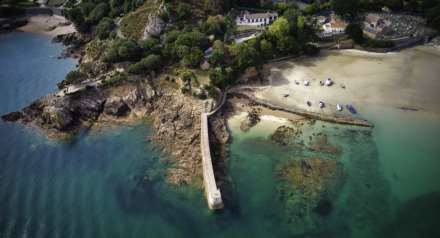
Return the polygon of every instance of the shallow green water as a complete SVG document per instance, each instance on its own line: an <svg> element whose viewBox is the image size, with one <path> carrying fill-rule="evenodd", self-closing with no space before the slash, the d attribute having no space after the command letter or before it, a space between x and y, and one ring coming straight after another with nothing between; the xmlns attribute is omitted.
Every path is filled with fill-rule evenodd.
<svg viewBox="0 0 440 238"><path fill-rule="evenodd" d="M370 108L361 115L375 122L376 128L372 131L321 123L317 123L304 129L309 134L321 132L327 134L331 143L342 148L342 155L321 154L299 147L280 147L267 138L282 122L264 121L244 134L232 120L231 127L233 135L228 163L228 184L222 189L227 208L218 214L208 211L202 192L188 187L177 188L168 186L164 181L164 171L170 164L145 138L153 132L145 123L92 133L84 132L70 143L59 143L50 141L36 129L0 122L0 237L229 237L439 237L440 186L439 131L440 127L438 118L384 108ZM15 33L0 36L0 113L19 109L38 97L55 90L56 85L75 64L72 60L59 60L55 58L62 50L60 45L51 44L48 39L38 35L25 33ZM329 157L342 162L345 173L344 180L336 195L329 197L332 207L330 214L320 215L313 211L306 216L298 211L287 213L279 196L281 180L276 171L278 166L293 158L314 156Z"/></svg>

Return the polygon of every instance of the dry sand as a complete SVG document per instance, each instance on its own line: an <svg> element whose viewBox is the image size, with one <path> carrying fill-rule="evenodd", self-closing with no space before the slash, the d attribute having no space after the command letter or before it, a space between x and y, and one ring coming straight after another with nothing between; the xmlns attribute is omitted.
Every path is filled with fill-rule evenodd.
<svg viewBox="0 0 440 238"><path fill-rule="evenodd" d="M56 36L75 32L76 30L72 24L65 26L58 25L61 23L64 23L68 21L64 17L56 15L48 16L50 15L39 15L35 16L29 17L28 22L25 26L18 28L18 30L26 32L30 32L41 33L51 37L55 37ZM56 27L54 30L50 28Z"/></svg>
<svg viewBox="0 0 440 238"><path fill-rule="evenodd" d="M334 115L335 114L349 114L346 110L337 113L336 104L353 104L357 109L370 105L377 105L396 108L405 107L422 109L440 114L440 49L433 47L421 46L400 52L381 54L350 50L327 52L322 52L321 56L313 58L303 58L275 64L269 66L271 73L268 78L271 86L262 88L254 93L256 97L267 100L278 105ZM330 77L335 83L332 87L320 86L319 81L323 81ZM319 109L318 101L324 101L328 106L324 109ZM312 84L308 87L303 85L303 80L309 80ZM307 106L306 101L312 101L312 107ZM300 85L295 85L295 80L300 81ZM345 84L345 89L340 87ZM288 93L289 97L283 97Z"/></svg>

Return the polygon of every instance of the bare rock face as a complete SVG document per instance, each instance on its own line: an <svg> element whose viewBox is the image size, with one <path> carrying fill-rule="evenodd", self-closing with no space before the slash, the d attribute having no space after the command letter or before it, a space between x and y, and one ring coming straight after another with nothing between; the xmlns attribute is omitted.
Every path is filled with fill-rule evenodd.
<svg viewBox="0 0 440 238"><path fill-rule="evenodd" d="M51 94L37 100L30 105L19 112L14 112L1 117L5 120L10 121L21 121L27 124L33 124L43 129L66 132L75 129L75 126L80 125L82 121L92 121L97 119L102 112L105 100L99 92L84 92L80 94L61 97Z"/></svg>
<svg viewBox="0 0 440 238"><path fill-rule="evenodd" d="M11 113L3 115L1 118L2 118L2 120L10 122L14 122L19 120L24 116L22 112L11 112Z"/></svg>
<svg viewBox="0 0 440 238"><path fill-rule="evenodd" d="M126 103L119 97L112 97L107 99L104 105L104 113L108 115L119 117L124 116L130 111L130 109Z"/></svg>
<svg viewBox="0 0 440 238"><path fill-rule="evenodd" d="M161 15L166 14L167 10L165 5L162 1L157 11L153 11L153 12L149 14L147 24L145 27L142 39L146 39L150 37L151 36L158 36L162 33L165 28L166 24L164 20L161 17ZM157 3L156 3L154 4L159 4Z"/></svg>
<svg viewBox="0 0 440 238"><path fill-rule="evenodd" d="M72 124L74 120L70 112L67 108L52 106L51 104L50 106L44 107L41 117L43 121L46 126L55 128L56 129L61 131L66 129L67 128Z"/></svg>
<svg viewBox="0 0 440 238"><path fill-rule="evenodd" d="M189 184L202 185L202 180L200 142L200 114L204 106L204 102L199 100L195 100L190 97L185 96L173 89L161 88L159 94L153 106L153 109L149 116L154 119L153 123L159 143L164 145L165 151L172 155L172 168L168 169L167 174L168 181L173 184Z"/></svg>

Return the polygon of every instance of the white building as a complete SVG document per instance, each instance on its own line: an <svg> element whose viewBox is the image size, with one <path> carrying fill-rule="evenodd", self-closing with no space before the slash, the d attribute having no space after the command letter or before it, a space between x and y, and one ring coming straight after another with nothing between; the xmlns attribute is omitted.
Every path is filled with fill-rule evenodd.
<svg viewBox="0 0 440 238"><path fill-rule="evenodd" d="M252 14L247 11L244 11L240 13L240 14L236 19L236 24L239 25L260 26L264 26L268 25L277 19L278 15L279 14L275 12L257 13L252 13Z"/></svg>
<svg viewBox="0 0 440 238"><path fill-rule="evenodd" d="M344 21L339 19L331 18L333 19L329 22L322 25L323 34L324 36L328 36L337 35L345 33L345 30L348 24Z"/></svg>

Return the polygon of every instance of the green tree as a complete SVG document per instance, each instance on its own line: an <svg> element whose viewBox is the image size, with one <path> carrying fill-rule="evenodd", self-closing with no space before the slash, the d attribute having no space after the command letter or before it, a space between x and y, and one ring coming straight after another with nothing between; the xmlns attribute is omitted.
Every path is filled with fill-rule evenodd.
<svg viewBox="0 0 440 238"><path fill-rule="evenodd" d="M161 65L161 57L158 55L152 54L144 58L140 61L130 66L128 70L131 73L137 74L149 72L147 71L155 71L160 69Z"/></svg>
<svg viewBox="0 0 440 238"><path fill-rule="evenodd" d="M208 46L208 38L206 34L200 32L195 30L190 32L184 33L179 35L176 40L175 42L175 46L184 45L191 47L198 47L202 49L206 49Z"/></svg>
<svg viewBox="0 0 440 238"><path fill-rule="evenodd" d="M187 3L179 1L176 8L176 16L175 14L176 20L183 20L191 16L191 5Z"/></svg>
<svg viewBox="0 0 440 238"><path fill-rule="evenodd" d="M159 40L153 37L149 37L148 39L144 40L139 43L140 47L142 48L144 52L148 54L149 53L158 53L159 49Z"/></svg>
<svg viewBox="0 0 440 238"><path fill-rule="evenodd" d="M221 67L218 67L211 69L209 74L210 80L210 84L215 86L219 88L225 88L227 85L231 85L234 81L234 76L233 69L230 67L225 68Z"/></svg>
<svg viewBox="0 0 440 238"><path fill-rule="evenodd" d="M218 16L209 16L207 20L202 25L202 30L206 33L210 35L212 34L216 36L223 36L225 33L227 29L225 18L221 15L216 15Z"/></svg>
<svg viewBox="0 0 440 238"><path fill-rule="evenodd" d="M88 31L89 29L89 27L87 23L86 22L85 17L81 9L82 8L76 7L73 8L67 11L67 16L70 21L72 21L75 27L78 31L83 33Z"/></svg>
<svg viewBox="0 0 440 238"><path fill-rule="evenodd" d="M332 7L335 12L340 15L346 17L353 18L357 15L359 8L359 0L331 0Z"/></svg>
<svg viewBox="0 0 440 238"><path fill-rule="evenodd" d="M95 7L90 13L88 20L89 21L93 24L95 24L99 22L103 17L107 16L107 15L109 11L109 7L107 3L101 3L95 6Z"/></svg>
<svg viewBox="0 0 440 238"><path fill-rule="evenodd" d="M274 36L279 39L282 38L283 38L289 35L291 31L291 26L286 18L282 17L279 17L276 21L271 24L268 29L268 33Z"/></svg>
<svg viewBox="0 0 440 238"><path fill-rule="evenodd" d="M350 23L346 28L345 33L346 31L346 33L355 43L360 44L364 43L365 39L363 33L363 31L360 25L355 23Z"/></svg>
<svg viewBox="0 0 440 238"><path fill-rule="evenodd" d="M277 46L276 44L278 51L279 51L283 54L295 54L299 52L300 45L298 43L294 37L290 36L284 36L284 37L277 39Z"/></svg>
<svg viewBox="0 0 440 238"><path fill-rule="evenodd" d="M222 41L218 40L216 40L213 45L213 49L211 57L209 59L210 63L214 65L219 65L224 63L225 53L224 45Z"/></svg>
<svg viewBox="0 0 440 238"><path fill-rule="evenodd" d="M264 58L269 59L273 58L273 57L275 53L273 46L271 42L265 39L262 39L260 42L260 48L261 52L264 57Z"/></svg>
<svg viewBox="0 0 440 238"><path fill-rule="evenodd" d="M118 54L121 59L126 60L136 60L140 55L140 49L138 45L135 41L131 40L126 40L121 43L118 48Z"/></svg>
<svg viewBox="0 0 440 238"><path fill-rule="evenodd" d="M108 38L114 27L115 26L113 20L109 18L103 18L99 23L96 28L95 31L96 36L100 39L102 40Z"/></svg>
<svg viewBox="0 0 440 238"><path fill-rule="evenodd" d="M201 61L203 57L203 52L200 48L196 47L189 48L189 51L188 51L182 55L181 63L185 66L190 67L196 67Z"/></svg>
<svg viewBox="0 0 440 238"><path fill-rule="evenodd" d="M257 67L261 65L261 58L259 52L253 47L252 47L247 43L242 43L240 44L235 44L231 47L231 51L234 57L234 63L237 69L242 71L249 67L253 66Z"/></svg>

